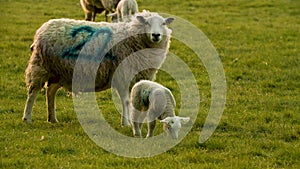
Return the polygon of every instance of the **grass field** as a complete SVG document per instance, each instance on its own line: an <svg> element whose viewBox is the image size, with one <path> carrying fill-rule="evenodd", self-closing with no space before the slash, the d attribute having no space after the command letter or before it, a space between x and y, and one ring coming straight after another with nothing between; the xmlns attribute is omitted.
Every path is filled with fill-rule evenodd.
<svg viewBox="0 0 300 169"><path fill-rule="evenodd" d="M300 33L300 1L296 0L230 0L226 1L220 0L138 0L139 8L159 12L171 14L187 20L195 25L206 34L218 52L224 68L227 84L227 96L226 107L218 127L210 139L202 145L197 141L209 110L211 93L209 77L201 60L193 53L176 40L172 40L170 51L180 57L190 68L196 78L201 99L198 117L189 134L176 146L164 153L150 158L139 158L135 159L117 156L99 147L89 138L80 125L73 107L73 100L65 91L60 90L57 95L56 104L59 123L51 124L46 122L45 90L40 93L34 106L33 124L25 124L21 121L27 91L24 79L24 72L31 53L29 47L32 42L35 31L45 22L54 18L66 18L83 19L84 15L78 0L45 0L41 1L27 0L0 0L0 127L0 168L300 168ZM100 108L108 122L117 130L130 136L131 132L130 128L121 128L119 122L119 115L111 99L111 91L107 90L97 94ZM170 88L175 94L176 99L179 99L178 88L170 76L163 72L159 72L157 80ZM97 16L96 21L105 20L103 14Z"/></svg>

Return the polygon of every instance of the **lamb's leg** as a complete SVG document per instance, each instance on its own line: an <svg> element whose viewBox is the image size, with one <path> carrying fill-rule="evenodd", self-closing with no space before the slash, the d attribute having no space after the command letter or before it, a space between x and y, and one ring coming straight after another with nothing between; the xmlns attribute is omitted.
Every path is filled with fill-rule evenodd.
<svg viewBox="0 0 300 169"><path fill-rule="evenodd" d="M141 112L138 110L133 110L132 119L132 123L133 135L136 137L142 137L141 131L141 127L145 118L146 114L145 112L141 111Z"/></svg>
<svg viewBox="0 0 300 169"><path fill-rule="evenodd" d="M59 84L55 83L56 84L50 84L46 90L46 98L47 106L48 112L47 110L48 116L47 121L49 122L54 123L58 122L57 117L56 119L55 108L55 98L57 90L61 87Z"/></svg>
<svg viewBox="0 0 300 169"><path fill-rule="evenodd" d="M23 118L22 118L24 122L31 123L32 110L33 106L33 105L38 94L41 89L41 87L38 87L30 86L28 91L28 95L24 110Z"/></svg>
<svg viewBox="0 0 300 169"><path fill-rule="evenodd" d="M148 132L146 138L153 137L154 133L154 130L156 125L156 121L154 120L150 122L148 122Z"/></svg>
<svg viewBox="0 0 300 169"><path fill-rule="evenodd" d="M148 126L148 131L146 139L147 138L152 137L154 135L154 131L156 124L156 116L155 118L156 113L152 110L150 109L148 112L147 116Z"/></svg>

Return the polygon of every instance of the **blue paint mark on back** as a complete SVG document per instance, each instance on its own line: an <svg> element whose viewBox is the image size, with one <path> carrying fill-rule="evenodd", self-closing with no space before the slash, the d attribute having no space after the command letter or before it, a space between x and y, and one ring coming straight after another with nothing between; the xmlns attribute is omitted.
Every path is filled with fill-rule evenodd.
<svg viewBox="0 0 300 169"><path fill-rule="evenodd" d="M90 36L94 34L97 30L95 28L88 26L81 26L79 27L73 28L71 32L70 31L70 36L74 38L78 33L87 32Z"/></svg>
<svg viewBox="0 0 300 169"><path fill-rule="evenodd" d="M85 45L89 45L88 42L92 42L94 41L101 40L102 42L101 46L99 46L100 48L95 52L97 53L92 53L92 56L94 56L93 60L96 61L101 62L104 57L106 58L107 56L105 55L109 55L108 58L112 56L109 52L105 50L112 37L112 33L111 29L107 27L103 27L98 29L88 26L79 26L81 27L76 27L71 30L70 35L72 38L76 38L79 34L86 33L87 33L86 38L82 40L77 44L74 44L71 48L67 50L62 53L62 58L71 59L76 59L79 57L80 52L85 46ZM84 56L80 56L81 57L86 57Z"/></svg>

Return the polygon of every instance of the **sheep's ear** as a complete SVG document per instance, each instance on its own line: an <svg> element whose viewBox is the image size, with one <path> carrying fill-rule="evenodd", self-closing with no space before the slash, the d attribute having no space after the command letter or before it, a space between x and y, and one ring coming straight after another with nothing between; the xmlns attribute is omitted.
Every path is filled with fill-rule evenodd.
<svg viewBox="0 0 300 169"><path fill-rule="evenodd" d="M179 117L179 118L182 123L186 123L190 121L190 117Z"/></svg>
<svg viewBox="0 0 300 169"><path fill-rule="evenodd" d="M168 25L172 23L175 19L171 17L165 19L165 24Z"/></svg>
<svg viewBox="0 0 300 169"><path fill-rule="evenodd" d="M146 24L146 19L142 16L139 15L135 17L137 18L137 19L140 23L145 24Z"/></svg>

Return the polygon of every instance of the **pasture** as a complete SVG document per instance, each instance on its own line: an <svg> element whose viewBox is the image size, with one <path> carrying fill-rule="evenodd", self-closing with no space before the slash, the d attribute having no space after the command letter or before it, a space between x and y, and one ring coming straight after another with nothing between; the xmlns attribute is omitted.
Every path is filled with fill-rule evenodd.
<svg viewBox="0 0 300 169"><path fill-rule="evenodd" d="M21 119L27 95L27 91L24 79L24 73L31 53L29 47L32 43L35 32L44 22L54 18L63 18L84 19L84 15L78 0L45 0L41 1L27 0L0 0L0 123L0 168L133 168L288 168L300 168L300 162L300 33L300 1L296 0L230 0L226 1L220 0L137 0L140 10L147 9L151 11L171 14L189 21L200 29L210 40L218 52L224 68L227 88L226 105L222 118L216 130L207 142L199 145L198 138L210 107L211 101L211 82L205 67L199 58L190 50L176 39L172 39L170 51L178 56L188 65L196 79L201 99L198 117L191 130L181 142L166 152L150 158L128 158L115 155L96 145L86 134L78 121L73 105L72 97L62 89L58 91L56 101L58 124L46 123L46 116L45 91L40 91L34 106L32 124L24 124ZM128 136L132 135L132 129L120 126L120 116L111 98L112 94L110 90L97 93L97 101L106 119L115 129ZM157 81L163 84L173 92L176 100L180 101L180 92L175 80L165 72L161 71L157 75ZM104 14L98 14L95 21L105 21ZM161 132L161 125L157 125L156 132Z"/></svg>

